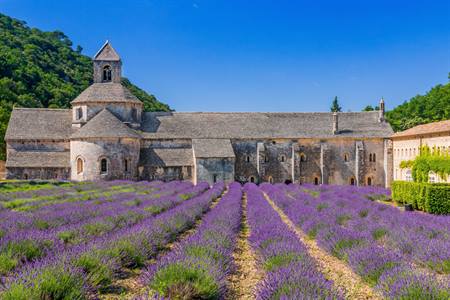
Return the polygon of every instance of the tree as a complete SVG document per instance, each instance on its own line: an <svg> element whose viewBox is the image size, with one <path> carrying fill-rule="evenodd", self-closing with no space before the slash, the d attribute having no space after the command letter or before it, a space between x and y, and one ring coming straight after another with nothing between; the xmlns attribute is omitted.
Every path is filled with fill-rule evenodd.
<svg viewBox="0 0 450 300"><path fill-rule="evenodd" d="M361 110L364 111L376 111L380 109L379 106L376 106L374 107L370 105L367 105L366 107Z"/></svg>
<svg viewBox="0 0 450 300"><path fill-rule="evenodd" d="M342 109L338 102L338 98L336 95L333 101L330 110L331 108L331 112L341 112L342 110Z"/></svg>

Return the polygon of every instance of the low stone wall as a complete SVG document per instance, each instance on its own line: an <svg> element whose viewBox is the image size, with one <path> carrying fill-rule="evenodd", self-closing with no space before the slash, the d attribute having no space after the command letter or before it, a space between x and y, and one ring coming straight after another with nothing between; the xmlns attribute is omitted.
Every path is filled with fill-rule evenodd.
<svg viewBox="0 0 450 300"><path fill-rule="evenodd" d="M5 161L0 161L0 180L4 180L5 178L6 173L5 166Z"/></svg>

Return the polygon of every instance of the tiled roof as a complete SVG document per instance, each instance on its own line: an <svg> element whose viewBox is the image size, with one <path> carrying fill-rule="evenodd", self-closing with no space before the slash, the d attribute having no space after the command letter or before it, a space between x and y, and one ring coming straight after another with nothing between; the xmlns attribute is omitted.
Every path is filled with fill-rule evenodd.
<svg viewBox="0 0 450 300"><path fill-rule="evenodd" d="M4 140L17 140L21 139L32 140L68 140L72 132L72 111L69 109L54 109L32 108L14 108L12 112Z"/></svg>
<svg viewBox="0 0 450 300"><path fill-rule="evenodd" d="M135 131L123 123L118 119L110 112L106 109L104 109L100 112L90 120L82 127L71 136L71 139L88 138L141 138L139 134Z"/></svg>
<svg viewBox="0 0 450 300"><path fill-rule="evenodd" d="M39 168L43 167L64 168L70 168L70 152L67 151L63 152L55 152L33 151L17 151L12 155L8 155L6 163L6 167L20 167Z"/></svg>
<svg viewBox="0 0 450 300"><path fill-rule="evenodd" d="M187 166L193 166L193 155L192 148L146 148L141 150L141 160L140 164L144 165L148 165L162 167Z"/></svg>
<svg viewBox="0 0 450 300"><path fill-rule="evenodd" d="M94 57L94 60L114 61L119 61L120 59L119 55L117 53L110 43L108 42L110 41L106 41L105 43L96 54Z"/></svg>
<svg viewBox="0 0 450 300"><path fill-rule="evenodd" d="M143 137L152 139L165 138L224 138L228 139L239 138L315 138L350 137L358 138L371 137L381 137L386 138L391 136L393 132L388 122L378 122L379 116L377 111L374 112L353 112L339 113L339 133L334 136L332 125L332 113L217 113L209 112L203 113L151 112L143 114L143 122L141 128Z"/></svg>
<svg viewBox="0 0 450 300"><path fill-rule="evenodd" d="M398 137L402 137L420 135L424 135L436 133L440 133L447 132L450 136L450 120L446 120L444 121L436 122L427 124L419 125L403 131L395 133L392 137L394 138Z"/></svg>
<svg viewBox="0 0 450 300"><path fill-rule="evenodd" d="M193 139L192 141L194 152L195 158L218 158L231 157L235 157L235 155L231 143L230 139Z"/></svg>
<svg viewBox="0 0 450 300"><path fill-rule="evenodd" d="M91 85L86 89L70 103L75 104L79 104L89 102L127 102L131 103L142 104L142 102L135 96L125 87L120 83L107 82L105 83L95 83Z"/></svg>

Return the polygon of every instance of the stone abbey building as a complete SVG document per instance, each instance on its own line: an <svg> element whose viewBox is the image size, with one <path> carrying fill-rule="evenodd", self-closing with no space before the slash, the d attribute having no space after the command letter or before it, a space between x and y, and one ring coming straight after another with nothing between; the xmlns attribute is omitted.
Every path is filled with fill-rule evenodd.
<svg viewBox="0 0 450 300"><path fill-rule="evenodd" d="M94 57L94 83L71 102L73 109L43 109L17 108L13 110L5 138L7 143L6 175L8 179L33 179L98 180L126 179L135 180L191 180L195 183L201 181L280 182L369 185L388 186L392 176L392 147L390 137L393 131L384 118L384 102L380 101L380 111L336 113L221 113L143 112L143 103L121 84L121 59L108 41Z"/></svg>

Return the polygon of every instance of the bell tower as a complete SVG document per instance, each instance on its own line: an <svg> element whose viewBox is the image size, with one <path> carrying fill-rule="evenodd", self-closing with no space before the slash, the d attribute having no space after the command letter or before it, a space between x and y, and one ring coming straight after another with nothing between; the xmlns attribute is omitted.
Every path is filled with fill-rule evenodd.
<svg viewBox="0 0 450 300"><path fill-rule="evenodd" d="M107 40L94 57L93 61L94 67L94 83L121 83L121 69L122 63L120 57L108 41Z"/></svg>

